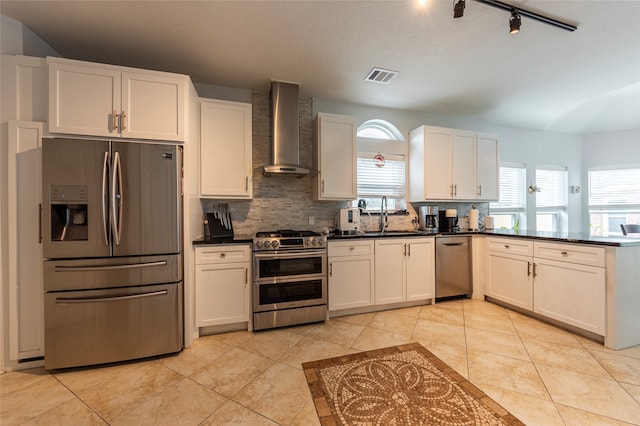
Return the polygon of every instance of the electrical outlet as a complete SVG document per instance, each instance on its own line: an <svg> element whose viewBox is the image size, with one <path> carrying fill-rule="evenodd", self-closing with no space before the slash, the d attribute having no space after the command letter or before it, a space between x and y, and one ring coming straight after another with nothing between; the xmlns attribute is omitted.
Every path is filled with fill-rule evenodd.
<svg viewBox="0 0 640 426"><path fill-rule="evenodd" d="M308 223L309 225L313 225L315 224L315 220L314 216L309 216L308 219Z"/></svg>

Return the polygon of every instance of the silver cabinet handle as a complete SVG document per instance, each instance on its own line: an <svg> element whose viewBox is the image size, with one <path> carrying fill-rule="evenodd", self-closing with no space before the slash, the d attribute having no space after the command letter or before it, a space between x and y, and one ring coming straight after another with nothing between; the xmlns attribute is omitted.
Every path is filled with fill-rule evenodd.
<svg viewBox="0 0 640 426"><path fill-rule="evenodd" d="M114 109L112 116L112 129L113 131L117 131L118 129L118 117L119 117L115 110Z"/></svg>
<svg viewBox="0 0 640 426"><path fill-rule="evenodd" d="M249 177L247 175L245 178L245 192L247 193L249 188L248 187L248 181Z"/></svg>
<svg viewBox="0 0 640 426"><path fill-rule="evenodd" d="M403 256L407 256L407 244L405 243L403 243Z"/></svg>
<svg viewBox="0 0 640 426"><path fill-rule="evenodd" d="M321 192L324 193L325 187L325 183L324 179L322 179L321 184Z"/></svg>
<svg viewBox="0 0 640 426"><path fill-rule="evenodd" d="M247 286L248 282L248 268L245 268L245 287Z"/></svg>
<svg viewBox="0 0 640 426"><path fill-rule="evenodd" d="M103 165L102 182L102 207L101 212L103 232L104 241L106 246L110 245L109 244L108 227L107 220L108 222L107 201L108 174L109 172L109 152L105 150L104 155Z"/></svg>
<svg viewBox="0 0 640 426"><path fill-rule="evenodd" d="M481 196L482 196L482 187L480 184L478 187L478 195Z"/></svg>
<svg viewBox="0 0 640 426"><path fill-rule="evenodd" d="M531 262L527 262L527 276L530 276L531 274Z"/></svg>
<svg viewBox="0 0 640 426"><path fill-rule="evenodd" d="M533 265L533 277L535 278L537 276L536 269L537 266L534 262Z"/></svg>
<svg viewBox="0 0 640 426"><path fill-rule="evenodd" d="M453 188L454 186L452 183L450 186L450 194L452 198L454 196L454 192Z"/></svg>
<svg viewBox="0 0 640 426"><path fill-rule="evenodd" d="M56 298L56 304L66 304L87 303L91 303L112 302L136 299L158 296L163 296L168 294L168 290L165 290L131 295L122 296L104 297L95 297L73 298L60 297Z"/></svg>
<svg viewBox="0 0 640 426"><path fill-rule="evenodd" d="M123 197L122 190L122 177L120 157L119 153L117 150L114 154L112 177L111 200L112 204L111 208L112 220L112 230L116 245L120 244L122 228ZM121 192L116 195L116 187ZM118 201L118 205L116 208L116 201Z"/></svg>
<svg viewBox="0 0 640 426"><path fill-rule="evenodd" d="M454 184L454 196L458 197L457 196L457 184Z"/></svg>
<svg viewBox="0 0 640 426"><path fill-rule="evenodd" d="M329 276L332 277L332 262L330 262L329 265Z"/></svg>
<svg viewBox="0 0 640 426"><path fill-rule="evenodd" d="M405 244L407 245L408 253L407 255L410 257L411 255L411 244L409 243Z"/></svg>
<svg viewBox="0 0 640 426"><path fill-rule="evenodd" d="M112 265L80 266L55 266L54 269L55 272L91 271L114 270L120 270L135 269L159 266L166 266L168 261L164 261L160 261L143 263L130 264Z"/></svg>
<svg viewBox="0 0 640 426"><path fill-rule="evenodd" d="M126 115L124 111L122 111L121 116L121 132L126 130Z"/></svg>

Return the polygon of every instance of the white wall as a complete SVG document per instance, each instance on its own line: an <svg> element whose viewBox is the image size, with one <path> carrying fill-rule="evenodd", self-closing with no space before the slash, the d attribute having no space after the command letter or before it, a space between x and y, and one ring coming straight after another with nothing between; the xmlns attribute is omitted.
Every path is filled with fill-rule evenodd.
<svg viewBox="0 0 640 426"><path fill-rule="evenodd" d="M33 56L37 57L56 56L60 56L50 45L40 38L28 28L21 23L5 16L0 16L0 54Z"/></svg>
<svg viewBox="0 0 640 426"><path fill-rule="evenodd" d="M541 131L495 125L475 120L421 113L413 111L403 111L341 103L314 97L313 111L351 115L356 117L358 125L367 120L377 118L389 121L398 127L401 132L406 135L413 129L421 125L431 125L496 134L500 139L500 161L525 163L527 167L527 183L535 183L535 166L544 165L567 166L569 175L568 180L569 185L582 185L582 144L580 135L549 131ZM582 202L580 194L569 194L568 218L568 232L583 232ZM528 209L528 229L533 230L535 225L535 210ZM535 203L534 195L529 195L527 203Z"/></svg>

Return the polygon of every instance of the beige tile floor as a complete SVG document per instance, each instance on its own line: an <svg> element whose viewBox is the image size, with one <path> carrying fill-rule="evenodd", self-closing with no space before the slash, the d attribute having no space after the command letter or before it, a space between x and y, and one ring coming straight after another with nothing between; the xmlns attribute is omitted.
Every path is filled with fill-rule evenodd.
<svg viewBox="0 0 640 426"><path fill-rule="evenodd" d="M49 374L42 369L0 374L0 425L222 425L235 424L258 425L319 425L301 367L302 362L415 341L429 349L528 425L640 425L640 346L620 351L611 351L599 344L487 302L472 300L460 300L433 305L337 318L321 323L253 333L241 332L203 337L178 355L118 365Z"/></svg>

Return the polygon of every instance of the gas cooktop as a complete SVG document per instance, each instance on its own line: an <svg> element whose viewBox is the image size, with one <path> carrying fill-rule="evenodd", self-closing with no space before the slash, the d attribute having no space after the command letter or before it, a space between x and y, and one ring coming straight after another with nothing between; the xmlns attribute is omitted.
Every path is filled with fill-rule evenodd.
<svg viewBox="0 0 640 426"><path fill-rule="evenodd" d="M299 231L295 230L279 230L275 231L264 231L256 233L256 238L277 238L298 237L320 236L318 232L307 230L303 230Z"/></svg>

